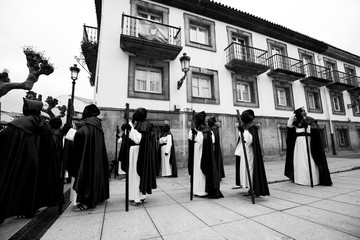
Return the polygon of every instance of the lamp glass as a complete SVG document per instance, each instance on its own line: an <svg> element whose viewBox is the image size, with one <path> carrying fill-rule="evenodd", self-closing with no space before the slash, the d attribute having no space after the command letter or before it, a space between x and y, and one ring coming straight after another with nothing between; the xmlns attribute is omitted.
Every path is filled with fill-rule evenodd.
<svg viewBox="0 0 360 240"><path fill-rule="evenodd" d="M80 70L75 63L74 66L70 67L71 75L71 79L73 80L77 80L78 78L78 74Z"/></svg>

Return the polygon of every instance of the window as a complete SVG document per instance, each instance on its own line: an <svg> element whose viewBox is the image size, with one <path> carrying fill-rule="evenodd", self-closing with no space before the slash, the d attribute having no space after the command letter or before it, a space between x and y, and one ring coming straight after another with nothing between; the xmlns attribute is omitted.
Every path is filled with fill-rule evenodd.
<svg viewBox="0 0 360 240"><path fill-rule="evenodd" d="M308 76L317 76L316 69L312 64L314 64L314 54L310 52L309 52L299 49L299 57L302 62L303 62L304 68L303 67L304 74L306 74Z"/></svg>
<svg viewBox="0 0 360 240"><path fill-rule="evenodd" d="M274 97L275 105L275 109L282 110L294 110L293 95L292 90L292 86L289 82L275 81L274 79L273 83Z"/></svg>
<svg viewBox="0 0 360 240"><path fill-rule="evenodd" d="M191 66L189 71L187 75L187 102L197 103L212 104L220 104L220 102L218 72L214 70L195 67Z"/></svg>
<svg viewBox="0 0 360 240"><path fill-rule="evenodd" d="M253 76L246 76L238 74L232 74L233 97L234 105L234 106L255 107L259 107L257 88L257 82L255 77Z"/></svg>
<svg viewBox="0 0 360 240"><path fill-rule="evenodd" d="M280 142L281 151L285 152L287 148L286 142L287 134L287 129L286 125L284 126L279 126Z"/></svg>
<svg viewBox="0 0 360 240"><path fill-rule="evenodd" d="M339 147L342 148L348 148L350 145L348 130L349 129L345 126L337 126L335 127L338 140Z"/></svg>
<svg viewBox="0 0 360 240"><path fill-rule="evenodd" d="M192 95L193 97L210 98L212 97L211 90L211 80L209 76L199 76L193 75L192 80Z"/></svg>
<svg viewBox="0 0 360 240"><path fill-rule="evenodd" d="M135 79L135 91L147 92L154 93L161 93L162 87L162 76L161 69L152 68L148 68L143 66L136 66Z"/></svg>
<svg viewBox="0 0 360 240"><path fill-rule="evenodd" d="M321 98L320 89L318 88L308 87L304 87L307 105L307 110L308 112L317 113L323 113Z"/></svg>
<svg viewBox="0 0 360 240"><path fill-rule="evenodd" d="M354 95L353 94L351 95L350 96L352 107L352 111L354 116L360 116L360 96Z"/></svg>
<svg viewBox="0 0 360 240"><path fill-rule="evenodd" d="M128 89L128 97L161 100L169 100L169 63L167 62L156 60L152 60L145 58L129 56L129 66Z"/></svg>
<svg viewBox="0 0 360 240"><path fill-rule="evenodd" d="M130 1L131 3L131 15L134 16L148 20L160 23L167 24L169 23L169 9L158 5L138 0L136 1Z"/></svg>
<svg viewBox="0 0 360 240"><path fill-rule="evenodd" d="M345 73L349 76L348 78L350 79L346 79L347 82L352 85L356 86L360 86L360 82L356 82L358 81L356 75L357 77L355 67L345 64L344 65Z"/></svg>
<svg viewBox="0 0 360 240"><path fill-rule="evenodd" d="M291 66L292 67L290 63L287 58L282 57L285 56L287 56L287 48L286 44L281 43L270 39L267 39L268 51L271 54L270 59L270 64L271 64L273 68L278 68L290 70Z"/></svg>
<svg viewBox="0 0 360 240"><path fill-rule="evenodd" d="M138 10L137 15L139 18L143 18L149 20L160 23L162 23L162 16L157 14L151 13L147 13L140 10Z"/></svg>
<svg viewBox="0 0 360 240"><path fill-rule="evenodd" d="M336 61L332 60L329 59L324 57L323 59L324 61L324 66L329 69L329 72L325 73L327 74L327 78L332 80L333 81L338 81L338 74L336 73L337 67Z"/></svg>
<svg viewBox="0 0 360 240"><path fill-rule="evenodd" d="M191 15L184 13L185 29L185 45L188 46L199 48L216 52L215 33L215 22L199 17Z"/></svg>
<svg viewBox="0 0 360 240"><path fill-rule="evenodd" d="M343 96L341 92L337 92L331 91L329 92L332 105L332 113L338 115L345 115L345 111L344 106Z"/></svg>

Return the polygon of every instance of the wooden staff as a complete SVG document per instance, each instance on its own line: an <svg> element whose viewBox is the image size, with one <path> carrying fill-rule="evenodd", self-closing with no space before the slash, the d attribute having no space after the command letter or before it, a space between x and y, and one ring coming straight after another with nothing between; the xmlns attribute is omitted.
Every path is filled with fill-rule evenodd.
<svg viewBox="0 0 360 240"><path fill-rule="evenodd" d="M193 148L192 146L193 151L189 154L192 154L192 172L190 176L190 185L191 183L190 190L190 199L192 202L193 198L193 188L194 182L193 184L194 178L194 170L195 166L194 165L194 155L195 139L195 135L196 134L192 133L192 140ZM195 128L195 111L193 110L192 116L191 129Z"/></svg>
<svg viewBox="0 0 360 240"><path fill-rule="evenodd" d="M126 178L125 195L125 210L128 211L129 207L129 161L130 163L129 154L129 131L126 129L124 141L125 141L125 145L126 153L125 159L127 159L126 174ZM126 103L126 106L124 114L124 119L127 124L129 124L129 103Z"/></svg>
<svg viewBox="0 0 360 240"><path fill-rule="evenodd" d="M308 140L307 131L307 127L305 127L305 137L306 143L307 153L309 168L309 173L310 177L311 187L314 187L313 182L312 170L311 166L311 162L309 148Z"/></svg>
<svg viewBox="0 0 360 240"><path fill-rule="evenodd" d="M119 137L120 138L119 134L120 134L119 126L117 124L116 131L116 136L115 151L115 158L114 165L115 163L114 170L114 177L115 179L118 173L119 167L119 163L117 157L118 141Z"/></svg>
<svg viewBox="0 0 360 240"><path fill-rule="evenodd" d="M247 155L245 144L243 132L241 131L240 130L240 134L243 148L244 156L245 163L247 172L248 178L250 189L249 189L253 205L254 203L255 205L255 199L254 192L253 190L251 177L250 173L248 160ZM240 128L241 124L241 120L239 110L237 110L237 115L239 126Z"/></svg>

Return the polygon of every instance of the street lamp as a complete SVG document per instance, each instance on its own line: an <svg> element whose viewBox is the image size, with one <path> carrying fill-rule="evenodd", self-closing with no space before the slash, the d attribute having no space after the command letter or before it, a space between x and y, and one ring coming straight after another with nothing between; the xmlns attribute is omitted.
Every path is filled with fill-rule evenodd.
<svg viewBox="0 0 360 240"><path fill-rule="evenodd" d="M184 76L177 82L177 89L180 89L182 85L188 71L189 71L190 61L191 58L190 57L185 54L187 53L183 53L183 56L179 58L181 65L182 71L184 72Z"/></svg>
<svg viewBox="0 0 360 240"><path fill-rule="evenodd" d="M74 64L74 66L71 66L70 69L72 82L72 89L71 100L72 106L73 108L74 100L74 94L75 86L75 82L78 78L78 73L79 75L80 70L77 66L77 64Z"/></svg>

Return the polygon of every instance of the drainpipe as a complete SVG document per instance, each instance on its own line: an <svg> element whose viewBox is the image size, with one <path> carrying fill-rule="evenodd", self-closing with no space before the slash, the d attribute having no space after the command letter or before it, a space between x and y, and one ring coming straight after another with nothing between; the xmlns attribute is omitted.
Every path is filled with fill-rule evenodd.
<svg viewBox="0 0 360 240"><path fill-rule="evenodd" d="M329 111L329 106L328 102L327 97L326 87L323 87L324 91L325 103L325 109L327 118L329 122L330 128L331 143L333 152L333 155L337 155L335 145L334 130L331 118L330 109Z"/></svg>

